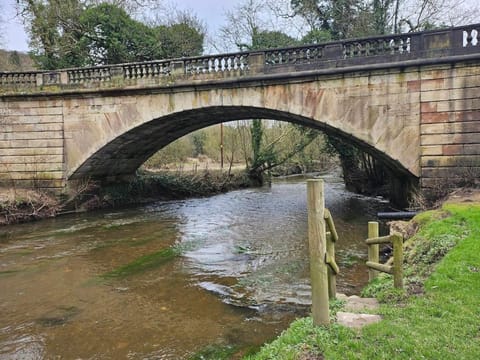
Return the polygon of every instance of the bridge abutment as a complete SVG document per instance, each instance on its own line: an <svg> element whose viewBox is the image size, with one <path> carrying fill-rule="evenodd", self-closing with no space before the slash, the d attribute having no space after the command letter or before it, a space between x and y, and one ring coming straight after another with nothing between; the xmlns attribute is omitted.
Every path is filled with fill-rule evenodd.
<svg viewBox="0 0 480 360"><path fill-rule="evenodd" d="M64 138L63 101L35 97L37 98L24 98L4 100L0 101L0 186L12 187L45 189L57 193L62 191L65 185L64 158Z"/></svg>
<svg viewBox="0 0 480 360"><path fill-rule="evenodd" d="M435 66L424 69L421 73L421 79L418 85L421 89L421 117L420 121L421 155L421 186L425 193L431 196L440 196L453 187L478 184L480 177L480 67L478 62L452 65Z"/></svg>

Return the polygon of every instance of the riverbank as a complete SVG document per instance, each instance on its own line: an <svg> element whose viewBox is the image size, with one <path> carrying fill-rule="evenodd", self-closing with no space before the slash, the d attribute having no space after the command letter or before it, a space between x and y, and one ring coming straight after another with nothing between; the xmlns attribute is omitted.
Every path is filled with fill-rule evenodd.
<svg viewBox="0 0 480 360"><path fill-rule="evenodd" d="M410 222L409 229L416 229L416 233L405 244L405 274L406 292L393 289L391 277L381 276L364 289L364 296L375 296L383 303L378 313L384 318L380 323L374 324L357 331L333 323L330 327L314 327L311 318L298 319L273 342L264 346L257 354L244 358L249 360L272 359L299 359L304 360L325 359L480 359L480 334L478 326L480 319L478 300L480 283L480 192L476 191L466 197L458 197L446 202L440 209L421 213ZM336 320L334 310L331 319Z"/></svg>
<svg viewBox="0 0 480 360"><path fill-rule="evenodd" d="M242 170L227 172L220 170L207 170L203 171L189 171L176 172L166 171L153 173L144 171L138 174L130 181L102 186L94 182L80 183L59 198L41 191L10 188L0 188L0 226L10 224L27 222L56 216L66 213L90 211L95 209L110 208L132 205L161 200L168 200L207 196L238 189L252 186L246 172Z"/></svg>

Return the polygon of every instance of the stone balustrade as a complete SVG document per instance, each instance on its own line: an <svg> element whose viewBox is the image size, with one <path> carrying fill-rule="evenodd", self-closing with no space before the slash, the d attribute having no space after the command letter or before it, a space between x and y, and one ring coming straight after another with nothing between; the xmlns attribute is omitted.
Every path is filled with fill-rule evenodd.
<svg viewBox="0 0 480 360"><path fill-rule="evenodd" d="M368 64L386 64L400 61L444 58L453 56L480 55L480 24L470 25L440 30L348 40L327 43L261 51L214 55L198 57L124 64L69 69L54 71L12 72L0 72L0 93L7 94L28 91L47 91L51 85L71 90L86 88L121 87L125 85L148 85L149 80L158 85L159 79L172 77L186 79L201 76L209 78L220 78L233 74L237 76L252 76L270 73L288 73L327 68L333 69Z"/></svg>

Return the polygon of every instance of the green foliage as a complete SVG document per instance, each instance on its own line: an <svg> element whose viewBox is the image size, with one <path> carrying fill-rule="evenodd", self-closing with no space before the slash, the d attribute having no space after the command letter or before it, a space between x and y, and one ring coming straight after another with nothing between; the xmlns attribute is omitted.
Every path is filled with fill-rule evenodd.
<svg viewBox="0 0 480 360"><path fill-rule="evenodd" d="M45 69L56 69L60 68L133 62L175 57L200 55L203 50L204 33L185 16L178 21L167 26L151 27L133 19L117 2L110 3L104 2L90 2L78 0L19 0L22 15L28 27L32 55L40 68Z"/></svg>
<svg viewBox="0 0 480 360"><path fill-rule="evenodd" d="M79 66L83 64L82 57L78 52L77 42L81 33L81 28L78 21L84 5L78 0L49 0L47 1L37 0L18 1L23 7L21 14L28 25L28 32L30 36L30 46L32 49L32 56L40 68L45 69L54 69L73 66Z"/></svg>
<svg viewBox="0 0 480 360"><path fill-rule="evenodd" d="M361 293L362 297L375 297L380 303L396 304L403 301L407 298L407 292L403 289L393 288L393 279L391 275L381 273L377 278L372 281L363 289Z"/></svg>
<svg viewBox="0 0 480 360"><path fill-rule="evenodd" d="M162 57L162 49L155 36L154 30L142 23L134 20L123 9L111 4L103 3L97 6L87 8L80 16L79 23L83 31L78 43L79 49L89 63L89 65L108 64L114 64L126 62L144 61Z"/></svg>
<svg viewBox="0 0 480 360"><path fill-rule="evenodd" d="M193 156L197 156L203 154L204 154L204 150L205 144L207 137L206 133L203 131L198 131L193 133L192 134L192 141L194 148Z"/></svg>
<svg viewBox="0 0 480 360"><path fill-rule="evenodd" d="M359 15L362 11L364 6L364 2L359 0L324 0L320 1L314 0L291 0L291 4L296 14L305 18L312 29L329 32L333 39L343 39L355 36L361 27L359 23Z"/></svg>
<svg viewBox="0 0 480 360"><path fill-rule="evenodd" d="M203 171L194 174L184 173L165 172L150 174L137 175L132 181L123 183L116 183L109 186L102 187L101 192L99 196L106 205L117 206L139 202L146 199L157 198L162 198L167 199L209 195L227 191L231 189L247 187L251 184L244 172L233 172L229 174L221 172Z"/></svg>
<svg viewBox="0 0 480 360"><path fill-rule="evenodd" d="M263 31L254 31L252 39L252 44L248 48L248 50L253 50L266 49L288 47L298 45L298 41L297 40L282 32L278 31L271 31L265 30Z"/></svg>
<svg viewBox="0 0 480 360"><path fill-rule="evenodd" d="M157 43L161 46L161 54L160 58L175 58L197 56L201 55L203 51L204 34L196 28L186 22L176 23L169 26L161 25L154 29Z"/></svg>
<svg viewBox="0 0 480 360"><path fill-rule="evenodd" d="M318 44L330 41L332 40L332 35L328 30L318 29L312 29L302 38L301 43L306 44Z"/></svg>

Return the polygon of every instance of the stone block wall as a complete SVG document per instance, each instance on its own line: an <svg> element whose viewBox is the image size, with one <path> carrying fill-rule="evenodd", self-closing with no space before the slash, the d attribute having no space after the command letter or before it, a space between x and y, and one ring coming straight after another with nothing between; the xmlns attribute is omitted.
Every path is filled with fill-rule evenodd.
<svg viewBox="0 0 480 360"><path fill-rule="evenodd" d="M480 67L476 64L470 64L447 65L425 68L421 73L421 183L422 187L429 193L440 194L450 187L478 181L480 177Z"/></svg>
<svg viewBox="0 0 480 360"><path fill-rule="evenodd" d="M17 100L0 100L0 186L15 187L38 188L57 192L64 188L64 147L63 124L63 106L61 100L52 100L38 98L32 99L24 98Z"/></svg>

